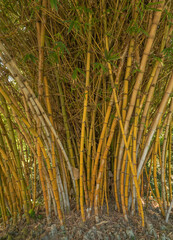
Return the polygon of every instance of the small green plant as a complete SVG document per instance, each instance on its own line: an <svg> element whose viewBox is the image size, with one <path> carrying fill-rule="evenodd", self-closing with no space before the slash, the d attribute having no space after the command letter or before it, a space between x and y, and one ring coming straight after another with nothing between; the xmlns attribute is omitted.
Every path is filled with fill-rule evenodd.
<svg viewBox="0 0 173 240"><path fill-rule="evenodd" d="M32 209L30 209L29 212L29 214L31 218L35 218L36 216L35 211Z"/></svg>
<svg viewBox="0 0 173 240"><path fill-rule="evenodd" d="M38 217L37 218L41 220L42 218L43 220L43 215L38 215Z"/></svg>

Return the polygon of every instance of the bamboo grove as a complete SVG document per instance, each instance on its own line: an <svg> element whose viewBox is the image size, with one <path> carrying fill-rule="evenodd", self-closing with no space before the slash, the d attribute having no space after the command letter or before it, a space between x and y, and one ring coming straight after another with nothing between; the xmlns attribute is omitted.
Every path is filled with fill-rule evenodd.
<svg viewBox="0 0 173 240"><path fill-rule="evenodd" d="M144 227L144 209L152 195L160 208L160 212L167 221L173 205L172 190L172 132L173 94L173 2L169 0L165 1L149 0L86 1L68 0L35 0L31 1L21 0L17 1L3 0L0 3L0 158L0 208L4 225L9 222L15 224L23 216L30 222L30 212L34 210L41 198L44 203L48 223L54 214L63 226L65 219L65 214L71 209L71 204L75 202L77 211L81 212L83 222L94 213L97 222L105 205L109 215L109 204L114 203L116 212L122 212L126 222L129 214L138 214L141 218L141 223Z"/></svg>

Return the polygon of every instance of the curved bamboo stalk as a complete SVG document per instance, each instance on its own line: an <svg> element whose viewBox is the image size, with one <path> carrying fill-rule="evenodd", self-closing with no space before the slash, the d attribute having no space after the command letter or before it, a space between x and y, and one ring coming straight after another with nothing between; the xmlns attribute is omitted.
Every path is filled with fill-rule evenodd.
<svg viewBox="0 0 173 240"><path fill-rule="evenodd" d="M27 222L29 223L28 205L27 202L31 200L27 199L27 194L26 185L22 172L22 167L19 154L17 149L15 137L9 112L7 106L5 98L0 94L0 98L2 102L5 112L6 117L7 119L7 123L9 128L9 132L12 143L12 145L14 153L17 169L17 171L19 175L20 181L21 183L22 195L24 206L24 210Z"/></svg>
<svg viewBox="0 0 173 240"><path fill-rule="evenodd" d="M145 120L148 112L149 107L151 103L152 98L154 93L155 88L158 78L160 72L163 65L163 62L164 58L161 59L162 63L161 63L158 61L156 61L149 81L146 88L145 93L148 93L148 94L145 106L143 112L139 129L137 143L137 153L138 151L140 142L144 128L145 124ZM168 33L169 27L166 25L160 49L160 53L162 53L167 42L169 38L168 37ZM140 108L143 104L144 100L144 95L143 98L140 104ZM149 93L148 92L149 90Z"/></svg>
<svg viewBox="0 0 173 240"><path fill-rule="evenodd" d="M171 203L167 212L165 222L166 220L166 224L168 222L169 216L171 212L173 205L173 198L171 202Z"/></svg>
<svg viewBox="0 0 173 240"><path fill-rule="evenodd" d="M12 181L10 174L9 166L8 166L6 161L9 161L7 157L5 160L5 165L7 176L7 181L9 186L9 190L11 197L13 207L12 211L13 209L13 224L16 224L17 216L17 210L16 199L13 186ZM4 153L5 147L5 146L3 138L1 132L0 133L0 146L3 150ZM1 153L1 149L0 151Z"/></svg>
<svg viewBox="0 0 173 240"><path fill-rule="evenodd" d="M31 126L27 120L16 107L12 102L10 98L2 88L0 88L0 92L3 96L8 102L16 113L20 119L30 130L31 134L33 134L37 139L44 157L47 165L48 171L50 178L54 194L56 202L59 203L59 196L57 186L57 184L53 176L53 174L50 163L49 159L43 144L42 141L39 136L37 132ZM63 218L60 205L58 203L57 208L58 214L59 216L61 226L63 223Z"/></svg>
<svg viewBox="0 0 173 240"><path fill-rule="evenodd" d="M126 121L125 119L124 129L125 135L127 135L129 127L130 120L134 109L138 91L140 87L142 80L144 76L145 71L148 58L149 55L155 38L157 27L159 23L164 5L165 1L161 1L163 2L157 7L158 11L156 11L154 16L150 31L148 37L147 41L143 54L141 61L140 68L139 67L140 71L138 73L135 84L133 90L131 98L129 103L129 107L127 112ZM119 157L119 161L121 161L123 152L124 145L123 138L120 145Z"/></svg>
<svg viewBox="0 0 173 240"><path fill-rule="evenodd" d="M170 81L169 79L168 85L165 91L165 93L163 97L154 120L149 133L148 134L145 144L145 149L144 147L143 153L139 162L138 171L137 169L137 173L138 179L141 173L142 167L144 163L145 159L146 156L149 149L150 143L153 136L155 132L157 126L162 114L165 107L169 98L170 94L172 93L173 85L173 72L171 76L170 77Z"/></svg>
<svg viewBox="0 0 173 240"><path fill-rule="evenodd" d="M73 183L74 189L76 189L75 186L75 182L73 172L67 155L61 142L59 137L57 133L53 127L50 121L40 103L36 97L32 90L29 86L27 82L21 74L16 64L9 54L8 53L2 43L0 41L0 49L1 53L0 54L4 62L4 64L9 70L18 83L20 88L21 88L24 93L25 94L28 101L31 101L31 104L36 111L44 127L45 125L45 124L43 120L44 118L46 122L50 128L55 137L55 139L60 147L61 150L67 163ZM50 138L48 133L48 139Z"/></svg>

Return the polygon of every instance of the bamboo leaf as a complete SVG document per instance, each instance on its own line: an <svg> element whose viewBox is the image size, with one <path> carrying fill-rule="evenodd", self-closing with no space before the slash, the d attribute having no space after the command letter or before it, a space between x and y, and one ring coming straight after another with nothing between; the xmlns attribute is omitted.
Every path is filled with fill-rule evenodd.
<svg viewBox="0 0 173 240"><path fill-rule="evenodd" d="M62 57L63 57L64 53L65 50L68 54L70 54L67 48L63 42L61 41L58 42L55 42L55 47L53 48L58 49L59 47L59 52Z"/></svg>
<svg viewBox="0 0 173 240"><path fill-rule="evenodd" d="M100 69L104 70L103 71L103 72L107 72L107 70L105 66L102 64L97 62L95 63L94 64L93 70Z"/></svg>
<svg viewBox="0 0 173 240"><path fill-rule="evenodd" d="M74 81L77 77L78 69L76 67L72 74L72 78Z"/></svg>
<svg viewBox="0 0 173 240"><path fill-rule="evenodd" d="M146 7L146 10L157 11L162 11L162 10L155 8Z"/></svg>
<svg viewBox="0 0 173 240"><path fill-rule="evenodd" d="M37 59L33 54L27 54L25 55L23 60L25 61L23 62L28 62L26 61L30 60L35 63Z"/></svg>
<svg viewBox="0 0 173 240"><path fill-rule="evenodd" d="M72 31L75 21L71 21L67 34L68 32L68 34Z"/></svg>
<svg viewBox="0 0 173 240"><path fill-rule="evenodd" d="M151 6L161 4L164 2L162 1L158 2L156 2L152 3L152 2L147 4L147 6Z"/></svg>
<svg viewBox="0 0 173 240"><path fill-rule="evenodd" d="M58 5L57 1L58 0L50 0L51 8L56 10L57 12L58 10L58 8L57 3Z"/></svg>
<svg viewBox="0 0 173 240"><path fill-rule="evenodd" d="M57 63L57 65L59 61L58 60L58 56L56 52L54 51L49 51L49 57L48 55L49 59L49 60L52 64L53 61L53 63Z"/></svg>
<svg viewBox="0 0 173 240"><path fill-rule="evenodd" d="M117 54L111 55L113 51L113 49L112 49L108 52L109 51L105 50L105 59L108 61L115 61L119 59L119 54Z"/></svg>
<svg viewBox="0 0 173 240"><path fill-rule="evenodd" d="M142 33L146 35L147 36L148 36L148 32L147 32L141 27L139 27L137 23L133 21L131 21L130 25L127 30L128 33L130 34L134 34L134 33L138 34Z"/></svg>

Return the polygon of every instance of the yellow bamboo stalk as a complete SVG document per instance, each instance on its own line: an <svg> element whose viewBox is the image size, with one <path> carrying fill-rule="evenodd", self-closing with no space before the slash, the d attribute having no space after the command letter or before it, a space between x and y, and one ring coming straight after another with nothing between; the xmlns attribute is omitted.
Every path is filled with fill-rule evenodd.
<svg viewBox="0 0 173 240"><path fill-rule="evenodd" d="M36 156L34 156L34 171L33 186L33 203L32 208L34 209L35 208L36 200L36 193L37 181L36 177L38 176L36 175L37 173L36 169L37 170L36 160Z"/></svg>
<svg viewBox="0 0 173 240"><path fill-rule="evenodd" d="M149 175L147 172L146 165L145 167L145 171L147 178L147 183L146 198L146 207L148 207L148 203L149 193L149 189L151 188L150 181L152 169L153 161L153 155L152 153L150 162Z"/></svg>
<svg viewBox="0 0 173 240"><path fill-rule="evenodd" d="M75 158L74 154L71 140L70 131L68 123L66 110L65 108L65 104L64 95L60 82L59 77L57 72L55 72L57 80L58 87L60 95L60 99L62 111L62 115L63 117L66 134L67 144L68 149L70 158L70 161L74 169L76 167L75 164ZM49 94L47 80L45 76L44 78L45 90L46 94L46 98L48 110L48 112L50 116L50 120L53 126L54 126L52 116L52 112L49 98ZM76 189L76 202L77 210L79 210L79 185L77 180L75 181ZM51 133L52 139L52 141L55 141L53 133ZM53 147L53 142L52 144Z"/></svg>
<svg viewBox="0 0 173 240"><path fill-rule="evenodd" d="M132 63L132 55L134 47L134 38L133 38L130 40L129 49L127 61L126 72L125 71L124 86L123 98L122 111L122 120L124 123L126 116L126 112L128 97L128 86L131 69Z"/></svg>
<svg viewBox="0 0 173 240"><path fill-rule="evenodd" d="M121 118L120 110L118 105L118 101L116 93L116 90L114 86L113 77L112 73L111 64L108 62L107 62L109 74L110 77L113 90L113 94L115 102L116 109L118 118L119 118L119 123L122 134L123 139L124 143L128 156L131 170L135 184L136 189L137 193L137 198L139 207L141 214L142 222L142 226L144 226L144 219L142 203L140 198L139 185L138 187L137 176L135 174L134 169L132 164L131 155L130 155L128 147L124 130ZM106 50L109 51L108 38L109 37L105 36ZM96 207L96 213L98 212ZM98 215L97 213L96 216ZM97 191L97 188L96 189Z"/></svg>
<svg viewBox="0 0 173 240"><path fill-rule="evenodd" d="M113 103L113 94L112 92L110 99L107 109L107 111L104 120L103 126L99 140L99 141L95 158L93 163L94 167L92 167L92 172L91 189L90 206L90 212L92 207L94 196L94 191L95 185L96 173L99 161L99 159L102 147L103 141L107 127L109 119L110 116ZM126 48L122 55L121 62L119 66L117 76L115 80L115 84L119 82L119 80L122 70L124 63L125 55L126 57L127 48ZM114 166L116 166L115 164ZM118 202L116 203L118 204ZM116 206L118 207L118 205Z"/></svg>
<svg viewBox="0 0 173 240"><path fill-rule="evenodd" d="M86 67L86 82L84 96L84 106L82 122L81 135L80 152L80 204L81 210L82 220L85 221L84 204L83 187L83 174L84 168L83 164L84 148L85 130L86 124L85 125L87 111L88 97L89 78L90 76L90 58L91 52L90 54L91 48L91 37L92 33L91 31L92 27L91 26L92 19L92 15L90 12L89 17L89 27L88 44L87 60Z"/></svg>
<svg viewBox="0 0 173 240"><path fill-rule="evenodd" d="M139 129L138 137L137 142L137 153L138 151L138 150L140 142L144 128L147 115L149 107L151 103L155 88L158 78L160 72L163 65L163 63L162 64L157 60L154 65L154 67L153 69L144 94L140 103L139 109L140 107L141 109L144 103L145 97L146 99L146 94L148 94L147 98L143 112ZM160 52L161 54L164 49L165 45L168 40L168 33L169 27L166 25L164 32L164 34L162 40L160 50ZM161 61L163 62L164 58L162 58Z"/></svg>
<svg viewBox="0 0 173 240"><path fill-rule="evenodd" d="M150 181L149 183L150 179L148 175L146 167L145 166L145 171L147 179L147 183L148 182L151 193L153 196L155 200L156 198L156 197L151 186ZM146 206L147 208L147 203Z"/></svg>
<svg viewBox="0 0 173 240"><path fill-rule="evenodd" d="M132 163L131 156L128 149L128 146L125 135L122 123L121 116L118 104L117 96L116 95L115 88L113 88L114 98L115 98L115 102L117 113L119 120L119 124L121 129L122 135L124 142L127 153L129 160L130 166L134 181L137 193L137 198L139 207L141 214L142 222L142 226L144 226L144 221L143 210L142 203L140 197L139 187L137 181L137 175L136 177L135 173Z"/></svg>
<svg viewBox="0 0 173 240"><path fill-rule="evenodd" d="M157 130L155 143L154 150L153 166L153 174L155 187L156 193L157 201L159 205L163 216L165 216L165 213L163 208L162 205L160 197L160 195L157 182L157 155L159 140L159 131L160 133L159 127Z"/></svg>
<svg viewBox="0 0 173 240"><path fill-rule="evenodd" d="M166 194L166 206L169 206L169 202L168 193L166 179L166 168L165 170L164 183L165 190ZM165 157L165 168L167 167L167 163L166 165L167 159L167 154ZM168 142L167 140L166 149L166 153L168 150Z"/></svg>
<svg viewBox="0 0 173 240"><path fill-rule="evenodd" d="M166 163L167 157L166 151L167 149L168 138L170 123L172 118L173 108L173 97L171 100L170 107L168 115L164 137L162 152L162 156L161 159L162 163L161 172L161 179L162 193L162 197L164 210L166 213L167 208L166 201L166 197L167 193L165 185L166 185L165 176Z"/></svg>
<svg viewBox="0 0 173 240"><path fill-rule="evenodd" d="M173 88L173 72L172 75L170 77L166 90L159 107L157 111L157 113L154 119L149 133L148 134L145 144L145 147L142 154L141 158L139 162L137 173L138 178L140 174L144 163L145 162L145 158L149 149L150 143L152 138L154 134L159 121L161 117L168 100Z"/></svg>
<svg viewBox="0 0 173 240"><path fill-rule="evenodd" d="M155 38L157 27L159 23L164 5L165 1L162 1L162 3L158 5L158 11L155 12L153 20L151 27L146 44L141 61L140 68L139 67L140 71L138 73L137 78L135 83L129 104L129 108L128 109L126 118L124 126L124 131L125 135L127 135L129 127L130 120L134 109L138 91L140 87L144 74L145 71L148 58L149 55ZM120 145L119 157L119 161L121 161L123 152L124 144L123 138Z"/></svg>
<svg viewBox="0 0 173 240"><path fill-rule="evenodd" d="M101 72L101 76L100 76L97 89L96 96L94 104L94 109L92 113L91 127L90 128L89 135L87 155L87 161L86 159L87 165L87 185L90 197L91 199L91 175L92 171L91 162L91 149L93 136L94 126L96 114L98 100L99 94L98 94L100 89L101 81L101 79L103 72Z"/></svg>
<svg viewBox="0 0 173 240"><path fill-rule="evenodd" d="M46 185L44 181L42 166L41 158L41 154L40 147L38 145L37 143L37 155L38 165L40 180L43 192L44 202L45 204L46 216L49 222L49 212L48 205L47 190Z"/></svg>
<svg viewBox="0 0 173 240"><path fill-rule="evenodd" d="M132 153L133 159L133 163L135 174L136 176L137 172L137 167L136 152L136 150L137 137L138 127L139 115L138 113L140 112L139 105L139 97L138 97L136 102L135 113L134 125L133 134L133 142L132 147L133 155ZM132 200L134 202L133 204L135 207L135 186L133 182L133 188L134 196ZM132 212L132 216L134 214L133 210ZM140 209L139 210L140 212Z"/></svg>
<svg viewBox="0 0 173 240"><path fill-rule="evenodd" d="M127 152L125 152L123 160L121 169L120 184L121 201L122 204L121 204L123 212L124 217L127 222L128 220L126 212L125 202L124 189L124 185L125 169L127 154ZM128 143L128 147L129 149L129 145L132 137L133 128L131 128L131 131L128 138L127 145Z"/></svg>
<svg viewBox="0 0 173 240"><path fill-rule="evenodd" d="M17 171L19 175L21 186L22 194L24 209L25 214L27 222L29 223L28 207L27 202L31 200L27 199L27 195L26 184L23 175L22 171L22 167L18 150L17 149L15 135L13 129L11 120L8 108L7 107L6 101L4 97L0 93L0 98L3 104L4 109L6 118L7 118L7 122L9 129L9 133L12 143L12 147L14 152L15 158L17 169Z"/></svg>
<svg viewBox="0 0 173 240"><path fill-rule="evenodd" d="M7 180L3 174L2 172L1 174L1 178L3 189L4 200L5 198L7 203L8 202L9 209L9 213L13 218L13 206L11 197L8 186ZM5 207L6 209L6 205L7 205L4 201Z"/></svg>
<svg viewBox="0 0 173 240"><path fill-rule="evenodd" d="M127 164L126 176L125 183L125 188L124 193L125 191L124 195L125 203L126 213L128 210L128 189L129 185L130 171L130 166L128 161Z"/></svg>
<svg viewBox="0 0 173 240"><path fill-rule="evenodd" d="M105 195L105 199L107 208L107 213L109 216L109 207L108 203L107 188L107 160L105 161L104 174L104 190L103 191Z"/></svg>
<svg viewBox="0 0 173 240"><path fill-rule="evenodd" d="M54 194L56 202L59 202L59 196L58 192L57 185L56 181L54 181L53 175L50 163L49 158L44 147L43 143L38 134L31 126L27 120L16 107L12 102L7 93L0 87L0 92L8 102L16 113L20 119L27 127L30 131L31 135L32 133L34 137L35 136L38 141L39 144L44 157L47 165L48 171L50 177L50 181L51 181ZM57 206L57 208L60 221L60 224L63 225L63 218L60 205L59 203Z"/></svg>
<svg viewBox="0 0 173 240"><path fill-rule="evenodd" d="M113 120L110 132L109 137L107 141L106 146L104 151L103 156L101 159L100 167L98 173L97 181L96 184L95 197L94 206L96 218L96 221L98 221L98 200L100 184L103 173L104 167L105 161L106 163L107 156L112 140L117 122L117 114L115 114L115 116Z"/></svg>
<svg viewBox="0 0 173 240"><path fill-rule="evenodd" d="M4 195L2 181L0 176L0 201L1 209L3 220L4 226L6 226L7 218L7 213L5 203Z"/></svg>
<svg viewBox="0 0 173 240"><path fill-rule="evenodd" d="M55 182L57 180L59 190L59 194L62 190L62 186L60 187L61 182L59 174L58 175L59 170L57 166L56 165L55 145L55 138L52 132L51 133L51 153L52 167L54 179ZM53 117L52 114L52 110L49 97L50 97L49 92L48 84L47 79L44 75L43 81L44 80L45 93L47 109L50 121L53 127L54 127ZM62 165L62 161L60 160L61 161L61 165ZM61 159L62 159L61 155L60 158ZM65 177L65 175L63 174L64 177ZM65 178L64 178L64 180L65 182ZM61 187L61 191L60 190ZM60 204L59 202L58 204ZM63 166L62 167L63 169ZM64 190L63 191L64 193ZM65 202L65 199L64 200Z"/></svg>
<svg viewBox="0 0 173 240"><path fill-rule="evenodd" d="M9 70L18 83L20 88L21 88L28 101L28 105L30 102L31 110L34 109L34 117L36 112L38 117L42 123L45 131L46 132L48 141L50 141L50 139L48 131L46 126L45 123L45 121L53 133L55 137L56 141L60 148L62 152L67 163L68 169L69 169L73 184L75 190L75 182L73 173L72 168L69 161L68 157L66 153L58 135L51 123L42 106L36 97L34 93L28 84L28 83L25 78L21 75L21 73L18 68L14 60L15 59L12 59L10 55L7 51L2 43L0 41L0 51L1 49L0 55L2 58L5 65ZM12 97L13 96L10 96L10 100ZM1 53L3 52L4 54Z"/></svg>

